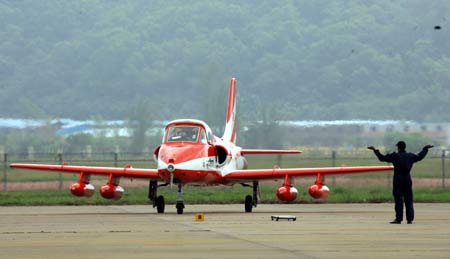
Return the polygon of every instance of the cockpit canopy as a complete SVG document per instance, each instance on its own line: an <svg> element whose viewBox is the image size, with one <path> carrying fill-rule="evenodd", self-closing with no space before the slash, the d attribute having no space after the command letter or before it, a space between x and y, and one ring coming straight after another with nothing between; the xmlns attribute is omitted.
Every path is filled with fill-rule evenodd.
<svg viewBox="0 0 450 259"><path fill-rule="evenodd" d="M183 142L199 143L199 140L201 144L213 144L213 136L210 129L204 122L195 120L176 120L178 121L173 121L166 126L165 136L163 141L166 143Z"/></svg>
<svg viewBox="0 0 450 259"><path fill-rule="evenodd" d="M179 141L197 142L199 136L200 128L196 126L173 126L169 128L167 141L170 142L181 142Z"/></svg>

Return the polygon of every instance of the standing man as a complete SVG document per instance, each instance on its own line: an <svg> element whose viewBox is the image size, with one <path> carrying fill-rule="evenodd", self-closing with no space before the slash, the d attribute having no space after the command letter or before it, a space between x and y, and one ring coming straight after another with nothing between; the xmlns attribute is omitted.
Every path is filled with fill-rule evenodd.
<svg viewBox="0 0 450 259"><path fill-rule="evenodd" d="M373 151L380 161L392 163L394 167L393 186L393 194L395 202L395 208L396 216L394 221L390 222L392 224L400 224L403 219L403 202L405 203L407 224L412 224L414 217L412 182L410 172L414 163L423 159L426 155L429 149L433 147L433 145L427 145L423 147L422 151L417 154L406 152L406 144L404 141L400 141L396 144L398 151L385 155L381 154L379 150L372 146L367 147Z"/></svg>

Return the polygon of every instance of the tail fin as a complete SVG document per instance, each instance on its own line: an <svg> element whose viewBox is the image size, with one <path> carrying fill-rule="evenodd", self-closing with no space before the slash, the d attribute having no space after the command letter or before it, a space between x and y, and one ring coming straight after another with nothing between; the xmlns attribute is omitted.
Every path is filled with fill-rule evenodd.
<svg viewBox="0 0 450 259"><path fill-rule="evenodd" d="M226 121L225 130L222 139L225 141L227 141L235 143L236 139L236 79L232 78L230 82L230 87L229 92L228 103Z"/></svg>

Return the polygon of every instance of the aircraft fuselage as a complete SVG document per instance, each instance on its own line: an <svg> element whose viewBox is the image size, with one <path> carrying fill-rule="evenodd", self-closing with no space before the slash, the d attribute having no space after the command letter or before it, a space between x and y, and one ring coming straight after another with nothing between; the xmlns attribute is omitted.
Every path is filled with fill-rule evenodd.
<svg viewBox="0 0 450 259"><path fill-rule="evenodd" d="M240 153L240 148L231 143L227 143L215 136L211 133L208 126L203 122L195 120L179 120L169 123L166 127L163 143L155 149L154 154L159 175L166 183L180 183L184 184L193 183L200 183L209 185L222 184L228 183L222 178L229 171L246 168L246 160ZM183 131L190 131L186 134Z"/></svg>

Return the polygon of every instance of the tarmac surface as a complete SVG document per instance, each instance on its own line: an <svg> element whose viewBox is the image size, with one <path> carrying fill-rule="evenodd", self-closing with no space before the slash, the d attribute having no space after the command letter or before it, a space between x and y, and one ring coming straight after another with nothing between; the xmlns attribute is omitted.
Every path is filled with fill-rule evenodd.
<svg viewBox="0 0 450 259"><path fill-rule="evenodd" d="M414 224L392 225L388 223L394 216L393 204L358 204L260 205L251 213L243 213L243 205L186 205L185 214L177 215L174 205L166 205L167 214L157 214L151 206L76 206L0 207L0 258L78 258L230 258L450 258L450 204L415 204L416 218ZM296 221L279 220L271 221L271 215L289 215L296 216ZM204 221L196 221L196 213L204 213Z"/></svg>

